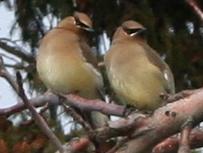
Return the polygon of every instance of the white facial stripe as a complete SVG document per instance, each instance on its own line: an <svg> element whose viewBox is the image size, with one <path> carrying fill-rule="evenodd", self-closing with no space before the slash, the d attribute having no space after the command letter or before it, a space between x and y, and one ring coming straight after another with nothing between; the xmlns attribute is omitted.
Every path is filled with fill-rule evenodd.
<svg viewBox="0 0 203 153"><path fill-rule="evenodd" d="M76 25L76 21L75 17L73 17L74 21L74 25Z"/></svg>
<svg viewBox="0 0 203 153"><path fill-rule="evenodd" d="M137 35L138 32L133 32L135 33L131 33L130 36L133 37L133 36Z"/></svg>

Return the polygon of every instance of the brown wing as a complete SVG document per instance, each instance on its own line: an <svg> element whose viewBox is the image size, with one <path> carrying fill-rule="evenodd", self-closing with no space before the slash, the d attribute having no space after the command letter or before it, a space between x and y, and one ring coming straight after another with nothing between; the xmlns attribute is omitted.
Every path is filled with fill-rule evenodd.
<svg viewBox="0 0 203 153"><path fill-rule="evenodd" d="M164 75L165 80L166 78L167 84L167 92L171 93L171 94L175 93L175 87L174 78L171 70L167 63L161 59L158 53L148 45L147 44L142 46L145 46L145 49L147 56L151 63L152 63L159 68Z"/></svg>
<svg viewBox="0 0 203 153"><path fill-rule="evenodd" d="M88 63L92 64L96 69L97 67L97 60L95 55L92 51L89 45L83 40L80 41L80 45L82 52L82 53Z"/></svg>

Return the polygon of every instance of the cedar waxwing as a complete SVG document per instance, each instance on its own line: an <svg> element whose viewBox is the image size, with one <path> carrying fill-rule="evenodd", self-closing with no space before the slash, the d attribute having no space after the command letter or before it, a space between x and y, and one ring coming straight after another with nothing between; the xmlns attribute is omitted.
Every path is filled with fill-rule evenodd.
<svg viewBox="0 0 203 153"><path fill-rule="evenodd" d="M58 26L47 33L41 42L37 58L37 69L40 77L46 86L54 92L59 93L66 94L75 92L82 97L90 99L95 99L99 97L99 91L103 86L103 81L101 75L94 66L96 63L96 57L95 57L87 43L85 35L87 31L92 31L92 23L89 17L83 13L76 12L73 16L67 17L60 22L59 22Z"/></svg>
<svg viewBox="0 0 203 153"><path fill-rule="evenodd" d="M161 58L156 52L155 50L150 47L147 43L143 34L147 30L142 25L134 21L130 20L125 22L119 27L117 29L113 37L112 43L111 47L104 57L104 61L106 68L109 81L115 93L118 98L122 103L134 106L138 109L143 110L153 110L162 105L163 103L163 95L169 93L174 93L175 91L173 74L168 66Z"/></svg>

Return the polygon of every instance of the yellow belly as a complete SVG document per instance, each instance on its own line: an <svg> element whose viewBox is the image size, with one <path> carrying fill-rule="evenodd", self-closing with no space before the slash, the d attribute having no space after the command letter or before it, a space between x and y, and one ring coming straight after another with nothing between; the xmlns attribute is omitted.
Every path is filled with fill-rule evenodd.
<svg viewBox="0 0 203 153"><path fill-rule="evenodd" d="M128 104L134 106L139 109L149 110L153 110L160 106L162 104L162 100L160 96L161 94L166 92L165 91L164 87L165 85L165 81L161 73L157 70L153 70L145 68L146 69L142 72L140 70L138 74L136 71L131 71L131 73L121 72L123 71L111 73L109 75L111 79L111 84L116 94L122 103Z"/></svg>
<svg viewBox="0 0 203 153"><path fill-rule="evenodd" d="M68 60L68 59L65 60L61 59L57 59L54 57L48 57L42 61L44 62L39 64L41 64L40 67L38 65L38 71L41 78L45 85L52 90L57 93L66 93L77 92L82 96L88 98L95 98L97 93L96 92L99 83L97 81L97 74L96 74L87 66L85 62L80 62L77 63L72 60Z"/></svg>

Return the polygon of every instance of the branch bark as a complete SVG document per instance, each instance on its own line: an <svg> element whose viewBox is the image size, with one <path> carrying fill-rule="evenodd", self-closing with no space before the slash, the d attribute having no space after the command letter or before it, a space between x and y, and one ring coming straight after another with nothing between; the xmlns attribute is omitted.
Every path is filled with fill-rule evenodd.
<svg viewBox="0 0 203 153"><path fill-rule="evenodd" d="M174 135L176 136L172 136L166 139L162 142L158 144L158 145L154 147L152 153L172 153L177 152L179 144L180 138L180 136ZM192 130L189 138L189 143L191 147L191 149L200 148L198 147L203 147L203 131L199 129L196 128Z"/></svg>
<svg viewBox="0 0 203 153"><path fill-rule="evenodd" d="M127 111L126 113L126 108L124 106L118 105L111 103L108 104L101 100L97 99L93 100L89 100L81 97L74 94L70 94L66 95L62 95L68 100L65 101L68 105L76 107L82 109L80 110L91 111L98 111L105 114L109 115L124 116L129 113Z"/></svg>
<svg viewBox="0 0 203 153"><path fill-rule="evenodd" d="M194 121L192 125L196 125L199 123L203 120L203 90L199 90L199 91L185 98L179 100L175 102L169 104L156 110L151 117L142 120L142 126L137 129L134 133L135 137L131 140L128 142L126 142L125 146L120 149L117 153L122 153L126 152L131 153L140 153L151 152L153 147L164 139L170 136L179 132L182 126L187 120L188 118L192 117ZM141 128L145 128L147 127L152 129L143 134L136 137L136 131L140 129Z"/></svg>

